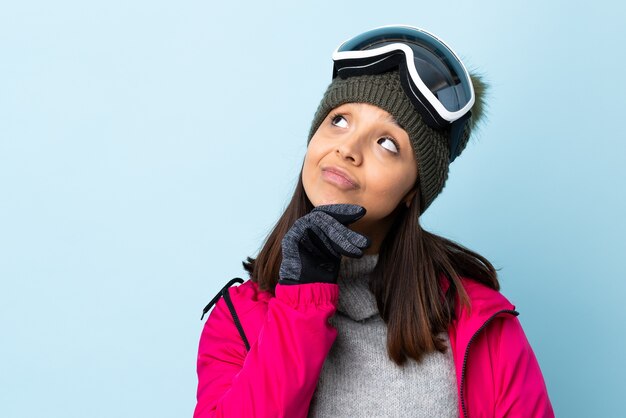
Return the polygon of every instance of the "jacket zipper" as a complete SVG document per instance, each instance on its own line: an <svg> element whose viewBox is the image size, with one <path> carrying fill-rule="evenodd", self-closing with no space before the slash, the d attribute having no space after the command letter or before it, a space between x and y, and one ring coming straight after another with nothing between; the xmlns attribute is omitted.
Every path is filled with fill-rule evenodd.
<svg viewBox="0 0 626 418"><path fill-rule="evenodd" d="M502 313L507 313L516 316L520 315L516 310L501 310L495 313L486 320L481 326L472 336L469 341L464 354L462 370L461 379L461 383L460 392L461 402L463 413L464 418L469 418L466 408L464 396L464 385L465 373L470 346L477 335L498 315Z"/></svg>

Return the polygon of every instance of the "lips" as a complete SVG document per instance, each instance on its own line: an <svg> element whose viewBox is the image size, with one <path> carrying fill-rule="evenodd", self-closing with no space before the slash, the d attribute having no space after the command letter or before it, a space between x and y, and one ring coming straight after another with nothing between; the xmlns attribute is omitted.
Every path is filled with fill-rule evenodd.
<svg viewBox="0 0 626 418"><path fill-rule="evenodd" d="M338 167L334 166L331 166L322 168L323 175L326 179L346 188L359 188L358 184L354 178L346 171Z"/></svg>

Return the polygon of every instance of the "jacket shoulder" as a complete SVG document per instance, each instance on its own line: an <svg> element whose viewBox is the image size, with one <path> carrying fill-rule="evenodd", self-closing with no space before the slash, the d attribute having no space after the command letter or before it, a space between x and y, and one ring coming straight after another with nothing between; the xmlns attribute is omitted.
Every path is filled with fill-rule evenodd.
<svg viewBox="0 0 626 418"><path fill-rule="evenodd" d="M214 350L220 344L222 344L221 350L227 347L238 353L238 357L243 358L249 347L256 340L260 326L266 314L268 302L273 296L268 292L260 290L257 284L250 279L237 286L226 286L220 290L214 299L214 305L204 325L200 341L200 353ZM223 297L225 289L227 291L229 302Z"/></svg>
<svg viewBox="0 0 626 418"><path fill-rule="evenodd" d="M460 276L461 283L470 300L471 309L479 312L487 313L494 310L514 310L515 306L499 291L485 285L468 276ZM441 288L445 294L450 284L448 279L442 272L439 277ZM457 308L459 308L459 299L457 294Z"/></svg>
<svg viewBox="0 0 626 418"><path fill-rule="evenodd" d="M489 315L501 310L515 310L515 305L499 291L491 288L469 277L461 277L462 284L470 300L471 308L477 314Z"/></svg>
<svg viewBox="0 0 626 418"><path fill-rule="evenodd" d="M272 298L272 294L259 288L258 284L249 279L245 282L238 277L231 280L223 287L217 293L209 303L203 310L203 316L214 307L213 311L224 309L225 302L224 298L226 295L231 302L235 301L238 307L237 311L245 311L259 303L266 303ZM232 286L236 283L242 283L238 286Z"/></svg>
<svg viewBox="0 0 626 418"><path fill-rule="evenodd" d="M231 299L236 307L238 313L243 314L260 305L266 305L273 296L270 292L266 291L260 289L257 283L249 279L238 286L233 286L228 289Z"/></svg>

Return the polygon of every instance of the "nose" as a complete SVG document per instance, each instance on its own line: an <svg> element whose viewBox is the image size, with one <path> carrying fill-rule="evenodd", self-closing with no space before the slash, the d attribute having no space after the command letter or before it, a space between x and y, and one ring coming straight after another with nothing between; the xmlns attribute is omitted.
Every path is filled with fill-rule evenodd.
<svg viewBox="0 0 626 418"><path fill-rule="evenodd" d="M363 156L362 155L362 148L365 141L365 137L364 132L353 131L352 133L345 135L337 145L336 148L336 153L343 159L348 159L353 161L357 165L361 164Z"/></svg>

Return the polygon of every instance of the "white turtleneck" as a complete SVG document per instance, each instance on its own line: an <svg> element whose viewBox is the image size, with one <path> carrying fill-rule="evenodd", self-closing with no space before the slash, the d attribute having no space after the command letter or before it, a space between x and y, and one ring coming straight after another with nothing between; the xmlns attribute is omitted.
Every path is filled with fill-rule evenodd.
<svg viewBox="0 0 626 418"><path fill-rule="evenodd" d="M368 286L369 276L378 261L378 254L365 255L359 259L342 257L338 279L339 297L337 312L329 321L337 328L338 334L322 368L319 381L310 406L309 417L330 417L334 418L366 416L370 418L377 417L399 417L437 418L459 417L455 367L450 348L445 354L437 352L426 355L419 364L410 358L404 366L399 366L389 359L386 349L386 325L379 315L375 299ZM447 334L441 334L447 341Z"/></svg>

